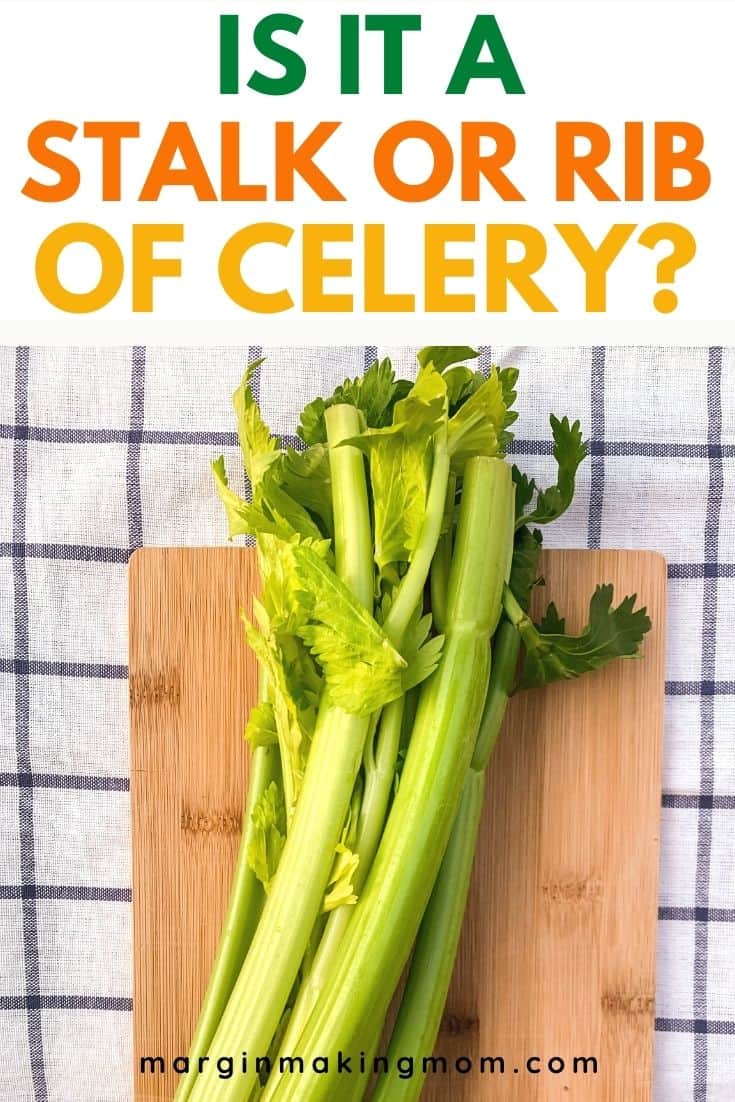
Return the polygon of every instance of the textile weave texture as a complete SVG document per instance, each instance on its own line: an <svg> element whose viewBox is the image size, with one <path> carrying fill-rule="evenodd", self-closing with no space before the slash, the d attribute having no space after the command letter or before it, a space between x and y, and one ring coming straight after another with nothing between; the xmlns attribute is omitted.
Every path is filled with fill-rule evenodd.
<svg viewBox="0 0 735 1102"><path fill-rule="evenodd" d="M229 396L259 347L233 348L2 348L0 402L0 1099L16 1102L127 1102L131 1097L131 883L127 690L127 559L141 545L205 545L225 542L224 522L209 473L209 460L224 452L230 472L239 467ZM667 687L657 974L655 1102L731 1102L735 1092L735 348L539 348L483 347L480 362L521 367L517 453L541 481L553 471L545 410L580 418L592 445L572 510L548 532L548 546L653 548L669 560ZM406 348L271 348L255 379L265 417L276 432L292 436L302 404L386 354L405 376L414 373L415 349Z"/></svg>

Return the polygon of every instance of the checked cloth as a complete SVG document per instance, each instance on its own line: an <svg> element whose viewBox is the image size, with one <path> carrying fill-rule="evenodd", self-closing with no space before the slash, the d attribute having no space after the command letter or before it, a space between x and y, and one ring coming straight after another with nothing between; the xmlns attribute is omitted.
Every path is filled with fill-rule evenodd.
<svg viewBox="0 0 735 1102"><path fill-rule="evenodd" d="M141 545L199 545L225 542L224 519L210 480L209 460L224 451L230 472L238 469L230 395L256 348L5 348L0 349L0 1084L1 1102L129 1102L131 1095L131 886L127 693L127 559ZM553 472L547 424L536 411L552 410L582 419L593 457L583 466L574 507L549 533L549 546L634 547L659 549L669 561L667 696L659 914L655 1102L733 1102L735 1093L735 349L612 347L542 349L494 346L481 352L481 362L521 367L517 453L542 481ZM275 431L292 435L303 402L364 368L376 355L389 355L403 375L415 370L413 348L272 348L256 379L264 414Z"/></svg>

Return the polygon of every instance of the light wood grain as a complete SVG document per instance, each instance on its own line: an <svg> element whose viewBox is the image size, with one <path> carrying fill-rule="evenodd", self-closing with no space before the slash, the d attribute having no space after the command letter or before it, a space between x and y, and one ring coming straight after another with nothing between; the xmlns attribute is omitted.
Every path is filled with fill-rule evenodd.
<svg viewBox="0 0 735 1102"><path fill-rule="evenodd" d="M643 661L621 663L582 680L525 694L514 701L489 772L487 799L460 956L437 1049L452 1063L457 1056L503 1056L506 1074L454 1074L429 1081L423 1096L428 1102L529 1102L576 1098L589 1102L650 1102L651 1092L666 570L662 558L643 552L546 552L544 600L555 598L573 627L581 624L595 582L612 580L618 594L637 591L655 620ZM216 943L236 852L246 775L246 749L240 735L255 692L255 665L243 642L237 608L246 603L255 581L252 552L230 549L148 549L135 553L130 566L130 652L135 970L134 1028L136 1101L171 1099L176 1076L139 1076L139 1056L161 1054L168 1061L186 1051ZM528 1074L524 1062L531 1056L563 1058L568 1065L562 1074ZM596 1056L598 1075L572 1074L574 1056Z"/></svg>

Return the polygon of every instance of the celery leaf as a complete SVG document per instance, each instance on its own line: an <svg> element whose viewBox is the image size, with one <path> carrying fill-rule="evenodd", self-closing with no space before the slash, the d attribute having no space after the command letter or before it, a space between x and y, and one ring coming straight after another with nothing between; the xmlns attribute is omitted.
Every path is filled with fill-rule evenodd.
<svg viewBox="0 0 735 1102"><path fill-rule="evenodd" d="M245 468L253 489L257 486L267 468L278 455L278 441L272 436L262 417L250 385L254 372L263 363L264 357L249 365L241 382L231 398L236 413L238 434Z"/></svg>
<svg viewBox="0 0 735 1102"><path fill-rule="evenodd" d="M253 808L251 815L253 834L249 844L247 853L249 866L268 892L277 868L285 842L286 830L286 818L283 798L276 782L272 781L262 794Z"/></svg>
<svg viewBox="0 0 735 1102"><path fill-rule="evenodd" d="M534 479L529 477L514 464L512 467L512 476L515 487L515 496L516 518L517 522L521 518L526 507L531 504L537 489L536 484ZM518 523L516 527L521 527Z"/></svg>
<svg viewBox="0 0 735 1102"><path fill-rule="evenodd" d="M552 415L550 419L554 443L552 452L558 468L557 483L544 490L538 490L534 481L514 470L514 480L516 484L516 498L523 508L530 503L533 493L537 491L536 502L531 512L517 515L516 528L529 524L547 524L561 516L568 508L574 496L576 471L588 453L587 443L583 441L579 420L571 424L566 416L561 421Z"/></svg>
<svg viewBox="0 0 735 1102"><path fill-rule="evenodd" d="M598 586L590 600L588 625L579 635L567 635L565 625L554 605L550 605L542 621L535 625L526 614L516 623L526 651L519 688L530 688L544 685L557 680L575 678L587 672L600 668L616 658L631 658L638 654L641 641L651 625L645 608L635 608L636 595L625 597L617 607L613 607L613 586L608 584Z"/></svg>
<svg viewBox="0 0 735 1102"><path fill-rule="evenodd" d="M333 532L333 515L331 489L331 475L328 450L325 444L316 444L300 453L290 447L279 457L278 464L273 473L278 477L290 497L320 519L326 533L331 536Z"/></svg>
<svg viewBox="0 0 735 1102"><path fill-rule="evenodd" d="M493 368L488 377L467 399L448 421L448 445L452 460L452 469L461 474L466 459L475 456L500 456L503 450L508 413L506 405L503 383L497 369Z"/></svg>
<svg viewBox="0 0 735 1102"><path fill-rule="evenodd" d="M485 376L480 371L474 371L462 365L449 368L442 376L446 387L448 407L450 416L480 387L485 380Z"/></svg>
<svg viewBox="0 0 735 1102"><path fill-rule="evenodd" d="M245 736L252 748L263 747L275 744L278 740L278 736L275 718L272 705L267 701L263 701L254 706L250 711L245 730Z"/></svg>
<svg viewBox="0 0 735 1102"><path fill-rule="evenodd" d="M539 560L542 542L541 532L537 529L532 530L525 527L518 531L515 538L509 583L509 587L521 608L527 613L530 604L531 594L534 587L544 582L539 576Z"/></svg>
<svg viewBox="0 0 735 1102"><path fill-rule="evenodd" d="M230 488L223 457L221 456L211 464L216 489L225 509L229 540L244 535L258 537L268 534L287 540L297 537L315 540L321 540L323 534L309 512L285 491L279 482L278 463L274 462L264 471L260 481L255 487L253 500L249 503ZM274 454L274 461L280 457Z"/></svg>
<svg viewBox="0 0 735 1102"><path fill-rule="evenodd" d="M300 598L305 609L305 622L297 631L322 668L328 694L334 704L355 715L368 715L402 694L402 677L408 663L391 644L378 623L317 553L307 545L284 545L283 552L290 556L295 574L302 588Z"/></svg>
<svg viewBox="0 0 735 1102"><path fill-rule="evenodd" d="M415 383L407 395L395 404L392 425L381 428L369 428L359 436L343 441L362 450L368 458L373 499L375 539L375 561L383 575L390 563L410 561L419 541L425 517L432 462L432 437L446 419L446 389L442 376L430 369L422 369Z"/></svg>
<svg viewBox="0 0 735 1102"><path fill-rule="evenodd" d="M380 428L390 424L394 404L409 390L411 384L403 380L397 380L389 358L373 363L362 376L346 380L336 388L332 395L326 399L319 397L306 406L302 412L297 432L307 445L326 444L327 436L324 415L326 409L333 405L342 403L351 405L362 411L367 427Z"/></svg>
<svg viewBox="0 0 735 1102"><path fill-rule="evenodd" d="M421 368L426 368L430 363L440 374L448 368L465 360L477 358L478 354L477 350L466 346L426 346L419 351L417 357Z"/></svg>
<svg viewBox="0 0 735 1102"><path fill-rule="evenodd" d="M311 662L309 656L300 654L301 642L286 635L281 636L272 631L265 609L258 601L253 600L254 610L261 624L258 628L243 615L248 643L267 676L269 696L280 749L285 791L287 799L287 816L290 820L300 788L316 719L320 685L313 670L305 661Z"/></svg>
<svg viewBox="0 0 735 1102"><path fill-rule="evenodd" d="M327 892L324 899L323 912L326 913L341 906L354 905L357 901L357 896L354 889L353 881L355 873L359 864L359 855L351 850L341 841L336 847L336 854L334 863L327 886Z"/></svg>
<svg viewBox="0 0 735 1102"><path fill-rule="evenodd" d="M408 665L403 674L403 688L405 692L422 682L433 673L439 662L444 641L444 635L430 636L432 618L430 614L421 615L421 610L417 608L408 624L403 638L402 653Z"/></svg>
<svg viewBox="0 0 735 1102"><path fill-rule="evenodd" d="M250 513L251 505L230 488L225 466L224 455L211 463L217 493L224 507L227 521L229 539L244 535L253 535L253 528Z"/></svg>

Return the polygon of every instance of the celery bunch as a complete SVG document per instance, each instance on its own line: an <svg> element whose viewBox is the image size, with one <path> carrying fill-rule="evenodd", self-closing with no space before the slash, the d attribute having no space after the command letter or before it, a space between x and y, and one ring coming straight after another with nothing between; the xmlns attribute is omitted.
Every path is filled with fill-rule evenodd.
<svg viewBox="0 0 735 1102"><path fill-rule="evenodd" d="M558 481L542 490L504 459L514 421L517 371L492 369L487 376L465 364L477 354L472 349L435 347L422 350L415 383L397 379L387 359L305 407L298 430L306 450L282 449L264 424L250 388L251 368L233 397L244 462L252 492L247 502L230 489L222 458L212 466L232 537L255 536L264 589L244 630L260 666L260 698L247 723L252 763L241 847L226 922L177 1102L237 1102L363 1098L370 1078L350 1061L360 1053L415 1057L419 1067L436 1040L460 932L482 804L484 775L511 692L590 671L617 657L634 657L650 622L631 596L615 607L610 586L601 586L591 598L588 628L572 637L552 604L538 624L528 611L538 572L542 526L562 514L573 498L576 471L587 452L578 423L551 418ZM423 1078L402 1079L380 1075L372 1095L383 1102L418 1098ZM248 1070L227 1080L216 1075L216 1059L248 1053ZM409 959L408 979L391 1037L384 1037L385 1017Z"/></svg>

